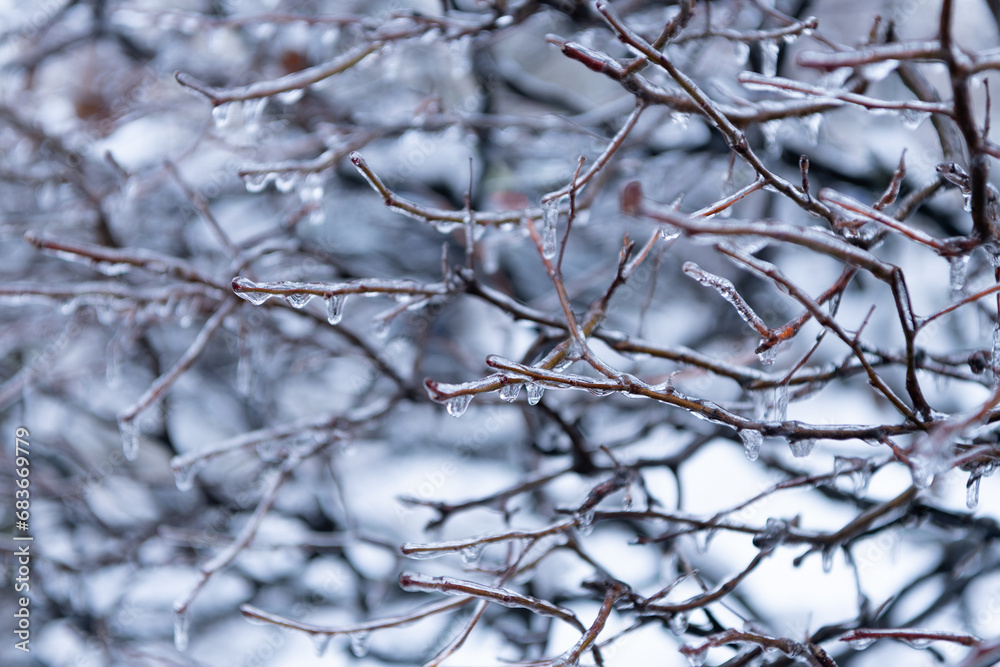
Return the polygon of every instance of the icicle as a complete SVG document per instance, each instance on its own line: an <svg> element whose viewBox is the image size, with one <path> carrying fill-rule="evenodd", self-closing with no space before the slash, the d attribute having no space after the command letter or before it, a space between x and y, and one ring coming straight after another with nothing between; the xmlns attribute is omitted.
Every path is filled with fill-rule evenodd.
<svg viewBox="0 0 1000 667"><path fill-rule="evenodd" d="M675 612L669 619L669 626L672 632L677 636L683 635L687 630L689 623L689 619L688 612Z"/></svg>
<svg viewBox="0 0 1000 667"><path fill-rule="evenodd" d="M178 490L182 492L190 491L193 487L193 483L197 472L203 463L185 465L174 469L175 484Z"/></svg>
<svg viewBox="0 0 1000 667"><path fill-rule="evenodd" d="M810 146L817 146L820 129L824 118L822 114L817 113L802 118L802 122L805 132L806 140Z"/></svg>
<svg viewBox="0 0 1000 667"><path fill-rule="evenodd" d="M536 405L541 399L544 392L544 387L538 384L529 382L527 385L527 400L530 405Z"/></svg>
<svg viewBox="0 0 1000 667"><path fill-rule="evenodd" d="M777 345L773 345L766 348L757 353L758 358L761 364L766 365L771 365L775 362L777 354Z"/></svg>
<svg viewBox="0 0 1000 667"><path fill-rule="evenodd" d="M305 307L313 297L314 295L306 293L291 293L284 296L286 302L294 308L297 309L301 309Z"/></svg>
<svg viewBox="0 0 1000 667"><path fill-rule="evenodd" d="M991 358L991 366L997 373L996 369L1000 369L1000 323L997 323L993 329L992 335ZM997 380L995 376L994 384L996 384Z"/></svg>
<svg viewBox="0 0 1000 667"><path fill-rule="evenodd" d="M212 112L213 121L217 129L221 130L227 128L232 121L234 104L230 102L227 102L213 107Z"/></svg>
<svg viewBox="0 0 1000 667"><path fill-rule="evenodd" d="M977 509L979 502L979 495L981 476L974 471L970 476L967 483L966 504L968 509L973 510Z"/></svg>
<svg viewBox="0 0 1000 667"><path fill-rule="evenodd" d="M119 386L121 379L122 339L124 336L119 332L114 335L110 340L106 348L106 379L109 387L113 388Z"/></svg>
<svg viewBox="0 0 1000 667"><path fill-rule="evenodd" d="M764 531L754 541L754 545L760 548L772 548L777 546L784 542L788 534L788 521L771 517L766 520Z"/></svg>
<svg viewBox="0 0 1000 667"><path fill-rule="evenodd" d="M737 66L741 67L745 66L749 58L750 52L750 46L744 42L736 41L732 43L734 51Z"/></svg>
<svg viewBox="0 0 1000 667"><path fill-rule="evenodd" d="M521 383L514 382L505 385L500 389L499 394L501 399L507 402L514 402L518 396L521 388Z"/></svg>
<svg viewBox="0 0 1000 667"><path fill-rule="evenodd" d="M445 402L446 409L449 415L457 418L462 416L465 412L471 400L472 396L471 394L463 394L447 399Z"/></svg>
<svg viewBox="0 0 1000 667"><path fill-rule="evenodd" d="M545 258L551 259L555 256L557 248L556 233L559 214L559 198L547 201L542 203L543 214L542 237L542 253Z"/></svg>
<svg viewBox="0 0 1000 667"><path fill-rule="evenodd" d="M596 516L594 511L590 510L576 515L577 524L576 529L580 535L587 536L593 532Z"/></svg>
<svg viewBox="0 0 1000 667"><path fill-rule="evenodd" d="M778 153L778 145L777 140L780 127L779 121L775 120L762 122L759 126L764 139L765 151L772 155ZM772 186L764 186L767 189Z"/></svg>
<svg viewBox="0 0 1000 667"><path fill-rule="evenodd" d="M265 97L256 99L244 100L242 104L242 111L244 127L251 136L255 135L261 130L261 121L268 98Z"/></svg>
<svg viewBox="0 0 1000 667"><path fill-rule="evenodd" d="M831 547L827 546L822 549L822 568L825 574L832 571L834 551Z"/></svg>
<svg viewBox="0 0 1000 667"><path fill-rule="evenodd" d="M861 496L867 493L872 473L872 467L865 460L859 468L850 474L851 479L854 487L854 491L855 495Z"/></svg>
<svg viewBox="0 0 1000 667"><path fill-rule="evenodd" d="M699 555L706 555L709 549L710 544L717 532L717 529L713 528L707 528L695 534L696 550Z"/></svg>
<svg viewBox="0 0 1000 667"><path fill-rule="evenodd" d="M278 173L275 177L275 186L278 191L282 193L287 193L292 191L296 186L301 176L296 171L284 171Z"/></svg>
<svg viewBox="0 0 1000 667"><path fill-rule="evenodd" d="M319 658L323 657L330 643L333 635L316 633L311 635L311 637L316 653Z"/></svg>
<svg viewBox="0 0 1000 667"><path fill-rule="evenodd" d="M243 176L245 186L248 192L253 193L258 193L263 191L267 186L269 182L275 178L275 175L271 173L248 173Z"/></svg>
<svg viewBox="0 0 1000 667"><path fill-rule="evenodd" d="M966 212L971 212L972 208L971 203L971 191L963 192L963 210Z"/></svg>
<svg viewBox="0 0 1000 667"><path fill-rule="evenodd" d="M811 438L803 438L801 439L794 439L789 441L789 446L793 457L800 458L807 457L811 452L816 444L816 440Z"/></svg>
<svg viewBox="0 0 1000 667"><path fill-rule="evenodd" d="M737 432L744 446L746 456L749 461L755 461L758 457L760 448L762 444L763 438L762 434L758 431L750 429L741 429Z"/></svg>
<svg viewBox="0 0 1000 667"><path fill-rule="evenodd" d="M189 630L190 618L187 611L179 611L175 610L174 615L174 644L176 649L181 652L186 651L189 643Z"/></svg>
<svg viewBox="0 0 1000 667"><path fill-rule="evenodd" d="M788 384L779 384L774 387L774 403L771 416L772 421L783 422L787 420L788 394ZM776 349L776 346L771 349Z"/></svg>
<svg viewBox="0 0 1000 667"><path fill-rule="evenodd" d="M953 291L958 291L962 290L967 280L968 270L970 259L970 255L961 255L948 258L950 270L950 286Z"/></svg>
<svg viewBox="0 0 1000 667"><path fill-rule="evenodd" d="M463 562L467 565L475 565L481 560L484 550L485 545L482 543L478 543L462 549L461 554Z"/></svg>
<svg viewBox="0 0 1000 667"><path fill-rule="evenodd" d="M369 642L370 634L366 631L360 631L358 632L350 633L349 636L352 652L356 657L361 658L365 657L368 653L369 649Z"/></svg>
<svg viewBox="0 0 1000 667"><path fill-rule="evenodd" d="M327 317L328 322L332 325L337 325L342 321L344 309L347 298L347 294L334 294L325 298Z"/></svg>
<svg viewBox="0 0 1000 667"><path fill-rule="evenodd" d="M766 40L761 40L759 44L761 51L761 73L767 77L775 77L777 70L777 65L779 45L776 41Z"/></svg>
<svg viewBox="0 0 1000 667"><path fill-rule="evenodd" d="M134 460L138 457L139 439L140 434L138 426L133 419L127 419L119 418L118 423L123 442L123 453L125 458L130 461Z"/></svg>

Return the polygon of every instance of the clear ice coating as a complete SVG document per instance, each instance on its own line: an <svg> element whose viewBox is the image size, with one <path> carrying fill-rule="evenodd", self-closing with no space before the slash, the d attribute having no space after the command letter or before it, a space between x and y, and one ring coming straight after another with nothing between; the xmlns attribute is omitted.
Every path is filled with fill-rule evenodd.
<svg viewBox="0 0 1000 667"><path fill-rule="evenodd" d="M758 431L750 429L739 429L738 434L743 444L746 456L749 461L755 461L758 457L763 440L762 434Z"/></svg>
<svg viewBox="0 0 1000 667"><path fill-rule="evenodd" d="M472 394L465 394L450 398L445 401L445 406L448 414L454 417L461 417L465 412L472 398Z"/></svg>
<svg viewBox="0 0 1000 667"><path fill-rule="evenodd" d="M689 623L689 618L688 613L681 611L673 614L669 620L669 626L674 635L679 636L683 635L687 631Z"/></svg>
<svg viewBox="0 0 1000 667"><path fill-rule="evenodd" d="M314 295L306 293L291 293L284 296L287 303L296 309L300 309L306 306L313 297Z"/></svg>
<svg viewBox="0 0 1000 667"><path fill-rule="evenodd" d="M529 382L527 386L527 400L530 405L536 405L541 399L544 392L544 387L538 384Z"/></svg>
<svg viewBox="0 0 1000 667"><path fill-rule="evenodd" d="M556 237L557 223L559 215L559 198L547 201L542 204L543 213L542 236L542 253L545 258L550 259L555 256L557 247Z"/></svg>
<svg viewBox="0 0 1000 667"><path fill-rule="evenodd" d="M347 298L347 294L336 294L327 297L325 299L328 322L332 325L337 325L342 321L345 305Z"/></svg>
<svg viewBox="0 0 1000 667"><path fill-rule="evenodd" d="M482 543L478 543L469 546L461 550L462 561L467 565L475 565L481 560L484 550L485 545Z"/></svg>
<svg viewBox="0 0 1000 667"><path fill-rule="evenodd" d="M331 642L332 636L331 634L313 633L311 637L316 653L318 657L323 657Z"/></svg>
<svg viewBox="0 0 1000 667"><path fill-rule="evenodd" d="M691 667L701 667L706 663L708 652L708 643L699 646L685 645L680 648L680 652L687 658L688 662Z"/></svg>
<svg viewBox="0 0 1000 667"><path fill-rule="evenodd" d="M757 353L758 358L761 364L766 365L773 365L776 359L778 345L773 345L765 349L763 349Z"/></svg>

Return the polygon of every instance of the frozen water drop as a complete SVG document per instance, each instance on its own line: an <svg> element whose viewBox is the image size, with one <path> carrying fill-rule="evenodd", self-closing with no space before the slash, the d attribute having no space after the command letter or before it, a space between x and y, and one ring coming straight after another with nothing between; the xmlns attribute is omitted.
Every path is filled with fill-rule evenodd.
<svg viewBox="0 0 1000 667"><path fill-rule="evenodd" d="M802 122L806 137L806 141L812 146L817 146L819 135L823 119L823 114L813 114L803 118Z"/></svg>
<svg viewBox="0 0 1000 667"><path fill-rule="evenodd" d="M528 383L527 388L527 400L530 405L536 405L541 399L544 392L544 387L535 383Z"/></svg>
<svg viewBox="0 0 1000 667"><path fill-rule="evenodd" d="M176 649L181 652L186 651L189 643L189 632L190 618L186 610L180 611L174 611L174 644Z"/></svg>
<svg viewBox="0 0 1000 667"><path fill-rule="evenodd" d="M275 179L275 186L278 191L283 193L287 193L293 190L297 184L299 179L299 174L294 171L284 171L276 174Z"/></svg>
<svg viewBox="0 0 1000 667"><path fill-rule="evenodd" d="M559 215L559 198L547 201L542 204L543 211L542 238L542 253L545 258L550 259L555 256L557 243L556 238L557 223Z"/></svg>
<svg viewBox="0 0 1000 667"><path fill-rule="evenodd" d="M857 469L850 474L855 494L859 496L866 494L868 489L872 474L872 467L865 462Z"/></svg>
<svg viewBox="0 0 1000 667"><path fill-rule="evenodd" d="M467 565L475 565L481 560L484 550L485 545L482 543L477 543L464 548L461 551L462 560Z"/></svg>
<svg viewBox="0 0 1000 667"><path fill-rule="evenodd" d="M816 440L811 438L802 438L800 439L794 439L789 441L789 446L793 457L800 458L807 457L811 452L816 444Z"/></svg>
<svg viewBox="0 0 1000 667"><path fill-rule="evenodd" d="M711 543L717 533L717 529L713 528L707 528L695 534L696 550L700 555L707 554Z"/></svg>
<svg viewBox="0 0 1000 667"><path fill-rule="evenodd" d="M577 531L580 535L587 536L593 532L596 516L593 510L578 513L576 517L577 522L576 527Z"/></svg>
<svg viewBox="0 0 1000 667"><path fill-rule="evenodd" d="M862 638L858 638L849 640L848 643L854 650L859 651L865 650L869 647L875 642L875 638L866 637Z"/></svg>
<svg viewBox="0 0 1000 667"><path fill-rule="evenodd" d="M371 331L373 336L378 339L383 339L387 337L390 329L390 317L380 315L376 315L371 322Z"/></svg>
<svg viewBox="0 0 1000 667"><path fill-rule="evenodd" d="M262 173L255 172L253 173L248 173L243 176L245 186L248 192L253 193L258 193L263 191L274 177L274 174L264 172Z"/></svg>
<svg viewBox="0 0 1000 667"><path fill-rule="evenodd" d="M741 67L745 66L749 58L750 52L750 46L744 42L737 41L732 43L737 65Z"/></svg>
<svg viewBox="0 0 1000 667"><path fill-rule="evenodd" d="M332 635L316 633L311 635L312 640L317 657L323 657L327 649L331 642Z"/></svg>
<svg viewBox="0 0 1000 667"><path fill-rule="evenodd" d="M246 130L250 135L256 135L261 128L261 121L268 98L264 98L252 99L243 101L242 106L243 123Z"/></svg>
<svg viewBox="0 0 1000 667"><path fill-rule="evenodd" d="M518 396L521 388L521 383L513 382L505 385L500 389L499 394L501 399L507 402L514 402Z"/></svg>
<svg viewBox="0 0 1000 667"><path fill-rule="evenodd" d="M120 385L121 377L121 366L122 348L121 335L117 334L109 341L106 350L106 379L109 387L115 388Z"/></svg>
<svg viewBox="0 0 1000 667"><path fill-rule="evenodd" d="M779 384L774 387L774 402L772 410L771 419L775 421L783 422L787 420L788 394L788 384ZM771 349L776 349L776 347Z"/></svg>
<svg viewBox="0 0 1000 667"><path fill-rule="evenodd" d="M305 307L313 297L314 295L306 293L290 293L285 295L285 301L295 309L301 309Z"/></svg>
<svg viewBox="0 0 1000 667"><path fill-rule="evenodd" d="M118 423L123 443L123 453L125 458L130 461L134 460L138 457L139 440L140 434L138 426L133 419L119 418Z"/></svg>
<svg viewBox="0 0 1000 667"><path fill-rule="evenodd" d="M311 172L298 182L297 192L300 199L304 204L309 203L317 203L321 201L323 197L325 189L324 180L323 176L317 172Z"/></svg>
<svg viewBox="0 0 1000 667"><path fill-rule="evenodd" d="M758 457L760 448L762 444L763 438L762 434L758 431L750 429L739 429L738 434L743 444L746 456L749 461L755 461Z"/></svg>
<svg viewBox="0 0 1000 667"><path fill-rule="evenodd" d="M952 290L959 291L964 287L967 278L970 259L970 255L960 255L948 258L950 270L950 286Z"/></svg>
<svg viewBox="0 0 1000 667"><path fill-rule="evenodd" d="M920 650L928 648L932 643L931 639L924 637L918 637L916 638L902 639L903 643L912 648Z"/></svg>
<svg viewBox="0 0 1000 667"><path fill-rule="evenodd" d="M967 508L971 510L977 509L979 502L979 496L981 476L974 473L970 477L967 484L966 503Z"/></svg>
<svg viewBox="0 0 1000 667"><path fill-rule="evenodd" d="M660 237L665 241L671 241L679 237L681 233L677 227L669 224L661 224L659 228Z"/></svg>
<svg viewBox="0 0 1000 667"><path fill-rule="evenodd" d="M926 119L930 117L930 112L910 109L903 109L898 112L898 117L902 125L909 130L916 130Z"/></svg>
<svg viewBox="0 0 1000 667"><path fill-rule="evenodd" d="M457 418L462 416L465 412L471 400L472 396L471 394L463 394L447 399L445 402L446 409L449 415Z"/></svg>
<svg viewBox="0 0 1000 667"><path fill-rule="evenodd" d="M232 120L234 104L230 102L226 102L213 107L212 111L212 115L215 126L219 129L224 129L229 126Z"/></svg>
<svg viewBox="0 0 1000 667"><path fill-rule="evenodd" d="M358 631L349 634L350 643L352 652L356 657L361 658L365 657L368 653L369 649L369 642L370 636L367 631Z"/></svg>
<svg viewBox="0 0 1000 667"><path fill-rule="evenodd" d="M190 491L193 487L195 477L200 465L192 464L186 464L180 467L174 468L175 483L178 490L182 492Z"/></svg>
<svg viewBox="0 0 1000 667"><path fill-rule="evenodd" d="M834 551L831 547L824 547L821 554L822 562L822 568L825 573L832 572Z"/></svg>
<svg viewBox="0 0 1000 667"><path fill-rule="evenodd" d="M761 51L761 73L767 77L775 77L777 70L777 64L779 48L779 44L775 41L769 40L761 40L759 44Z"/></svg>
<svg viewBox="0 0 1000 667"><path fill-rule="evenodd" d="M966 212L971 212L972 209L971 200L972 195L970 190L969 192L963 192L963 210Z"/></svg>
<svg viewBox="0 0 1000 667"><path fill-rule="evenodd" d="M678 650L687 658L690 667L702 667L706 663L708 652L708 644L699 646L685 645Z"/></svg>
<svg viewBox="0 0 1000 667"><path fill-rule="evenodd" d="M342 321L345 305L347 298L347 294L334 294L325 299L326 304L327 318L328 322L332 325L337 325Z"/></svg>
<svg viewBox="0 0 1000 667"><path fill-rule="evenodd" d="M777 345L773 345L764 349L763 349L757 353L758 358L761 364L766 365L771 365L775 362L777 354Z"/></svg>
<svg viewBox="0 0 1000 667"><path fill-rule="evenodd" d="M302 98L305 90L301 88L297 88L277 94L276 97L279 102L286 105L294 104Z"/></svg>
<svg viewBox="0 0 1000 667"><path fill-rule="evenodd" d="M689 618L687 612L677 612L672 615L669 620L669 626L672 632L677 636L683 635L687 630L689 623Z"/></svg>

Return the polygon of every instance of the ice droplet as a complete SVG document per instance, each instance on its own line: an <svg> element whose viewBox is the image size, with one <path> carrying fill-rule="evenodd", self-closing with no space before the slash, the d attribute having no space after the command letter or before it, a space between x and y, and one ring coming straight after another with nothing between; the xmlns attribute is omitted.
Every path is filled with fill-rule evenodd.
<svg viewBox="0 0 1000 667"><path fill-rule="evenodd" d="M276 174L275 179L275 186L278 191L282 193L287 193L294 189L298 182L300 177L298 173L294 171L284 171Z"/></svg>
<svg viewBox="0 0 1000 667"><path fill-rule="evenodd" d="M930 117L930 112L911 109L903 109L898 112L898 117L902 125L909 130L916 130L926 119Z"/></svg>
<svg viewBox="0 0 1000 667"><path fill-rule="evenodd" d="M711 542L717 533L717 529L713 528L707 528L695 534L696 550L700 556L707 554Z"/></svg>
<svg viewBox="0 0 1000 667"><path fill-rule="evenodd" d="M964 286L966 282L970 258L970 255L961 255L948 258L950 269L950 286L953 291L960 291Z"/></svg>
<svg viewBox="0 0 1000 667"><path fill-rule="evenodd" d="M248 173L243 176L245 186L248 192L253 193L257 193L261 192L266 188L268 184L276 175L269 173L264 173Z"/></svg>
<svg viewBox="0 0 1000 667"><path fill-rule="evenodd" d="M304 92L304 88L297 88L280 93L275 96L280 103L287 105L293 104L299 101L303 96Z"/></svg>
<svg viewBox="0 0 1000 667"><path fill-rule="evenodd" d="M822 553L822 568L825 574L832 571L834 551L831 547L828 546L823 548Z"/></svg>
<svg viewBox="0 0 1000 667"><path fill-rule="evenodd" d="M738 434L743 444L746 456L749 461L755 461L758 457L760 448L762 444L763 438L762 434L758 431L750 429L739 429Z"/></svg>
<svg viewBox="0 0 1000 667"><path fill-rule="evenodd" d="M743 67L748 61L750 53L750 46L744 42L736 41L732 43L735 56L735 59L738 66Z"/></svg>
<svg viewBox="0 0 1000 667"><path fill-rule="evenodd" d="M349 635L352 653L357 657L362 658L368 654L369 648L370 633L366 631L361 631L357 632L351 633Z"/></svg>
<svg viewBox="0 0 1000 667"><path fill-rule="evenodd" d="M285 301L295 309L301 309L305 307L313 297L314 295L306 293L292 293L285 295Z"/></svg>
<svg viewBox="0 0 1000 667"><path fill-rule="evenodd" d="M557 243L556 238L557 223L559 215L559 198L547 201L542 203L543 214L542 237L542 253L545 258L551 259L555 256Z"/></svg>
<svg viewBox="0 0 1000 667"><path fill-rule="evenodd" d="M471 394L463 394L447 399L445 402L446 409L449 415L457 418L462 416L465 412L471 400L472 396Z"/></svg>
<svg viewBox="0 0 1000 667"><path fill-rule="evenodd" d="M669 626L672 632L677 636L683 635L687 630L689 623L689 618L687 612L677 612L672 615L669 620Z"/></svg>
<svg viewBox="0 0 1000 667"><path fill-rule="evenodd" d="M316 653L318 657L323 657L327 649L331 642L332 635L328 634L320 634L312 634L311 637Z"/></svg>
<svg viewBox="0 0 1000 667"><path fill-rule="evenodd" d="M968 509L974 510L978 507L979 501L979 495L981 476L974 472L970 477L967 483L966 504Z"/></svg>
<svg viewBox="0 0 1000 667"><path fill-rule="evenodd" d="M268 98L264 98L252 99L243 101L242 106L242 111L244 126L249 135L256 135L261 128L261 121Z"/></svg>
<svg viewBox="0 0 1000 667"><path fill-rule="evenodd" d="M665 241L671 241L679 237L681 233L677 227L669 224L661 224L659 228L660 237Z"/></svg>
<svg viewBox="0 0 1000 667"><path fill-rule="evenodd" d="M767 77L775 77L777 70L777 64L779 48L778 42L769 40L761 40L759 44L761 51L761 73Z"/></svg>
<svg viewBox="0 0 1000 667"><path fill-rule="evenodd" d="M771 365L775 362L777 354L777 345L773 345L765 349L764 349L757 353L758 358L761 364L766 365Z"/></svg>
<svg viewBox="0 0 1000 667"><path fill-rule="evenodd" d="M783 383L774 386L774 402L771 415L771 419L775 421L783 422L787 420L788 397L788 385ZM771 349L777 349L777 345L775 347Z"/></svg>
<svg viewBox="0 0 1000 667"><path fill-rule="evenodd" d="M933 643L931 639L924 637L918 637L916 638L902 639L903 643L912 648L920 650L928 648Z"/></svg>
<svg viewBox="0 0 1000 667"><path fill-rule="evenodd" d="M187 611L179 611L175 610L174 615L174 644L176 649L181 652L186 651L189 643L189 630L190 618Z"/></svg>
<svg viewBox="0 0 1000 667"><path fill-rule="evenodd" d="M576 519L577 523L576 527L577 531L580 535L587 536L593 532L596 516L594 510L577 513Z"/></svg>
<svg viewBox="0 0 1000 667"><path fill-rule="evenodd" d="M140 435L138 426L133 419L118 418L118 425L122 436L123 446L123 453L125 458L130 461L135 460L138 454L139 440Z"/></svg>
<svg viewBox="0 0 1000 667"><path fill-rule="evenodd" d="M462 561L467 565L475 565L481 560L484 550L485 545L482 542L468 546L461 550Z"/></svg>
<svg viewBox="0 0 1000 667"><path fill-rule="evenodd" d="M800 458L807 457L811 452L816 444L816 440L811 438L789 440L789 446L793 457Z"/></svg>
<svg viewBox="0 0 1000 667"><path fill-rule="evenodd" d="M538 384L529 382L527 386L527 400L530 405L537 405L541 399L544 392L544 387Z"/></svg>
<svg viewBox="0 0 1000 667"><path fill-rule="evenodd" d="M684 645L679 650L687 659L690 667L702 667L705 663L707 659L708 649L708 645L706 644L700 646Z"/></svg>
<svg viewBox="0 0 1000 667"><path fill-rule="evenodd" d="M122 337L121 333L116 333L110 340L106 348L106 379L109 387L115 388L120 385L121 377Z"/></svg>
<svg viewBox="0 0 1000 667"><path fill-rule="evenodd" d="M311 172L300 181L297 190L298 196L303 203L318 203L323 197L325 188L323 176L317 172Z"/></svg>
<svg viewBox="0 0 1000 667"><path fill-rule="evenodd" d="M347 298L347 294L335 294L325 298L328 323L332 325L337 325L342 321L345 305Z"/></svg>
<svg viewBox="0 0 1000 667"><path fill-rule="evenodd" d="M182 492L190 491L193 487L194 480L197 472L201 465L192 464L188 464L174 469L175 484L178 490Z"/></svg>
<svg viewBox="0 0 1000 667"><path fill-rule="evenodd" d="M816 146L818 143L819 134L823 119L823 115L817 113L802 118L802 122L807 142L812 146Z"/></svg>
<svg viewBox="0 0 1000 667"><path fill-rule="evenodd" d="M858 638L849 640L848 643L854 650L859 651L865 650L869 647L875 642L874 638L867 637L863 638Z"/></svg>
<svg viewBox="0 0 1000 667"><path fill-rule="evenodd" d="M501 399L507 402L514 402L518 397L521 387L521 383L514 382L505 385L498 391Z"/></svg>
<svg viewBox="0 0 1000 667"><path fill-rule="evenodd" d="M971 195L972 197L971 191L967 192L963 192L963 210L966 212L971 212L972 208L971 203Z"/></svg>
<svg viewBox="0 0 1000 667"><path fill-rule="evenodd" d="M217 129L225 129L232 121L234 104L230 102L227 102L213 107L212 112L213 121Z"/></svg>

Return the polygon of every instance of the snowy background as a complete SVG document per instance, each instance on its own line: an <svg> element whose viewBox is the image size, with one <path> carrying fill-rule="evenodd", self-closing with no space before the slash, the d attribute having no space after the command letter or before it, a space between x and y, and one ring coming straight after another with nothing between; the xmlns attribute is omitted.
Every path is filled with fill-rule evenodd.
<svg viewBox="0 0 1000 667"><path fill-rule="evenodd" d="M920 381L936 422L955 421L985 406L985 417L954 434L935 459L917 460L926 439L901 431L882 441L820 438L815 443L765 436L758 456L743 449L755 436L652 399L535 385L508 402L496 391L477 393L464 410L430 400L423 379L456 384L490 376L489 354L531 365L568 338L560 299L528 230L546 224L542 197L570 184L580 156L592 167L636 109L634 92L562 53L564 39L626 63L632 57L590 2L92 1L0 4L0 385L3 665L423 665L470 625L472 605L371 632L363 624L458 598L402 590L397 577L407 571L497 585L569 608L587 629L598 616L607 580L626 582L635 597L618 601L597 638L606 665L689 665L681 652L728 628L821 645L840 666L962 664L971 648L942 641L923 651L891 639L852 645L839 639L852 628L921 628L994 640L1000 633L1000 530L993 406L995 299L971 301L919 331ZM754 182L754 172L698 114L650 103L609 161L581 191L562 263L563 283L579 318L612 285L625 235L652 250L611 300L590 349L612 368L759 422L898 427L904 417L871 385L848 346L829 333L787 384L823 329L811 318L767 365L753 352L761 340L718 292L691 279L686 261L730 280L767 325L777 328L804 312L801 304L718 252L719 238L657 238L658 221L620 210L624 184L638 180L651 209L695 212ZM833 87L863 78L863 94L881 100L914 100L897 63L829 73L796 65L798 54L859 48L863 43L935 39L941 2L927 0L752 2L701 2L666 54L718 104L748 113L747 141L771 171L799 185L799 155L809 156L812 193L829 187L871 205L883 195L906 149L900 199L938 181L937 165L950 159L927 115L848 106L761 123L752 114L790 103L788 96L739 84L739 72L752 71ZM491 665L557 658L580 640L580 630L551 616L492 604L445 665ZM901 234L889 234L871 253L903 269L917 315L927 317L995 283L993 268L981 248L951 262ZM843 292L835 321L860 338L884 382L906 398L904 338L889 289L863 270ZM32 652L14 650L14 431L30 430ZM773 264L814 298L834 284L846 265L830 255L747 237L743 249ZM370 284L396 292L332 298L238 299L230 284L236 275L257 283ZM937 239L971 234L960 188L942 184L906 223ZM506 224L450 225L388 209L349 158L355 150L389 189L421 210L509 212ZM714 219L830 227L781 194L761 188ZM955 38L968 51L995 55L999 22L989 2L961 1L956 13ZM358 62L310 85L242 102L209 98L365 52ZM749 567L767 537L775 546L733 591L688 613L639 614L636 603L672 586L656 603L677 603L718 587ZM400 548L575 523L538 539L508 538L422 560L405 557ZM649 41L680 11L675 3L610 2ZM710 648L706 665L792 664L793 658L744 642ZM837 540L822 541L916 483L916 498ZM945 101L952 95L943 63L910 63ZM244 618L242 605L329 631L309 632ZM647 66L645 81L684 97L664 71ZM719 363L679 363L661 351L689 349ZM973 101L981 121L986 97L985 74L973 78ZM770 521L813 538L786 541ZM582 360L562 371L598 377ZM569 203L563 198L557 239L566 231ZM954 459L974 450L982 457L963 468Z"/></svg>

